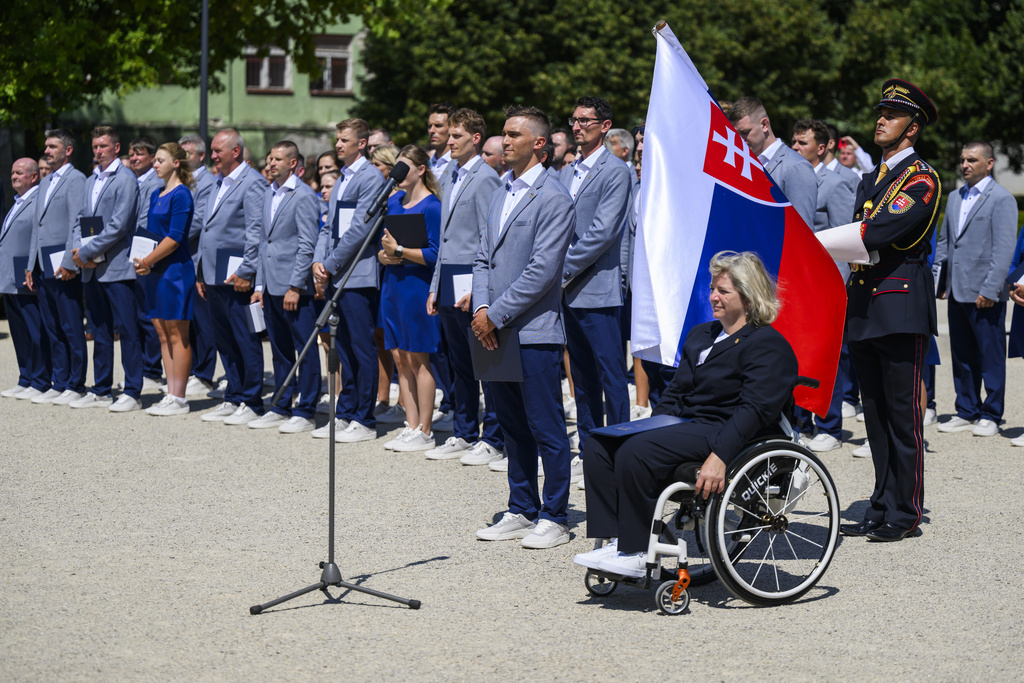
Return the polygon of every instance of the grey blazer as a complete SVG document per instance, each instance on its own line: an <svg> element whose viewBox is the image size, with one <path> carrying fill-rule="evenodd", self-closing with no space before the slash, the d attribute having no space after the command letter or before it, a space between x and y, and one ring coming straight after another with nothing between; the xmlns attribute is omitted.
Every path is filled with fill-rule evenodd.
<svg viewBox="0 0 1024 683"><path fill-rule="evenodd" d="M575 234L565 259L563 278L570 281L564 290L566 304L573 308L597 308L622 306L621 241L627 218L632 186L629 174L634 173L626 163L605 150L583 180L575 198L576 223ZM573 165L567 165L560 171L559 179L566 188L570 188L574 173Z"/></svg>
<svg viewBox="0 0 1024 683"><path fill-rule="evenodd" d="M296 189L286 191L271 222L270 216L274 192L271 186L266 190L260 233L256 238L259 244L259 264L257 284L262 286L265 292L275 296L284 296L290 287L295 287L303 294L311 295L315 293L311 269L314 251L318 236L319 210L320 201L318 195L307 185L299 179Z"/></svg>
<svg viewBox="0 0 1024 683"><path fill-rule="evenodd" d="M17 202L9 213L14 214L11 222L4 230L3 225L7 219L6 214L0 225L0 294L9 294L28 293L23 288L28 259L30 253L36 209L35 204L41 199L38 188L18 206Z"/></svg>
<svg viewBox="0 0 1024 683"><path fill-rule="evenodd" d="M501 186L497 173L480 158L469 172L453 206L450 201L454 186L455 163L448 166L451 171L444 174L442 180L442 201L440 238L438 255L429 291L437 296L442 264L472 265L478 253L482 234L486 227L490 199L495 190Z"/></svg>
<svg viewBox="0 0 1024 683"><path fill-rule="evenodd" d="M636 232L638 223L637 218L637 207L640 197L640 183L636 182L632 187L629 205L627 211L626 225L623 232L620 249L620 262L622 270L622 284L621 288L623 299L631 289L631 279Z"/></svg>
<svg viewBox="0 0 1024 683"><path fill-rule="evenodd" d="M165 183L155 173L139 186L140 196L140 203L138 213L137 228L146 229L148 225L148 215L152 196L154 191L163 189Z"/></svg>
<svg viewBox="0 0 1024 683"><path fill-rule="evenodd" d="M519 330L520 344L561 344L565 342L564 326L561 317L561 280L564 258L574 231L576 218L572 200L567 190L547 172L542 172L527 194L516 206L509 216L506 229L501 231L501 215L506 192L503 186L496 189L491 195L486 227L474 265L472 310L488 305L488 317L498 328L511 327Z"/></svg>
<svg viewBox="0 0 1024 683"><path fill-rule="evenodd" d="M247 164L245 170L226 192L220 203L214 206L219 189L219 179L207 196L202 211L202 228L199 245L199 263L197 273L206 285L224 285L223 280L217 280L217 251L223 249L243 249L243 261L233 273L246 280L254 280L259 258L259 240L263 211L264 194L269 185L260 173Z"/></svg>
<svg viewBox="0 0 1024 683"><path fill-rule="evenodd" d="M834 167L829 169L840 176L840 178L852 186L855 194L856 188L860 184L861 176L856 171L837 162Z"/></svg>
<svg viewBox="0 0 1024 683"><path fill-rule="evenodd" d="M942 228L938 238L933 270L938 275L942 263L946 263L946 289L958 302L973 303L979 294L991 300L1006 301L1008 297L1008 286L1005 281L1013 259L1017 235L1017 207L1015 199L1008 190L992 180L974 203L967 217L962 231L956 236L963 196L963 188L952 191L947 201Z"/></svg>
<svg viewBox="0 0 1024 683"><path fill-rule="evenodd" d="M340 178L333 188L329 198L326 224L319 234L313 261L321 263L332 276L332 282L338 286L352 260L357 256L363 241L377 220L365 221L365 215L371 203L386 182L381 173L370 162L363 163L352 177L344 182ZM379 287L379 270L376 255L377 251L372 243L362 255L344 288L349 289ZM349 227L339 240L334 240L336 208L339 201L355 203L355 210Z"/></svg>
<svg viewBox="0 0 1024 683"><path fill-rule="evenodd" d="M207 198L211 190L216 187L216 180L213 174L203 166L192 175L197 185L192 191L194 212L189 235L189 246L194 265L198 267L199 255L199 244L203 223L203 212Z"/></svg>
<svg viewBox="0 0 1024 683"><path fill-rule="evenodd" d="M97 180L95 172L87 178L78 216L72 227L73 248L79 248L79 258L86 263L101 254L105 257L95 268L86 268L82 274L83 282L89 282L95 277L101 282L111 282L135 280L136 276L129 254L132 237L136 228L139 205L139 189L134 172L120 164L116 171L103 185L94 209L92 205L92 192ZM81 218L99 216L103 218L103 229L87 246L81 246Z"/></svg>
<svg viewBox="0 0 1024 683"><path fill-rule="evenodd" d="M809 162L798 153L783 144L764 167L808 226L813 226L815 210L817 203L817 182L813 168Z"/></svg>
<svg viewBox="0 0 1024 683"><path fill-rule="evenodd" d="M855 197L855 188L851 185L837 173L823 166L815 173L818 184L817 191L817 204L812 229L816 232L849 223L854 213ZM849 276L851 271L849 263L836 261L837 266L845 281Z"/></svg>
<svg viewBox="0 0 1024 683"><path fill-rule="evenodd" d="M47 247L62 246L66 251L61 265L68 271L77 272L78 268L74 265L71 254L73 246L72 227L75 222L83 200L83 192L86 180L85 175L73 167L69 167L59 179L52 173L41 181L34 204L35 225L32 234L28 269L36 273L37 265L46 278L47 269L42 266L42 249ZM43 204L49 187L55 179L58 183L52 193L48 203Z"/></svg>

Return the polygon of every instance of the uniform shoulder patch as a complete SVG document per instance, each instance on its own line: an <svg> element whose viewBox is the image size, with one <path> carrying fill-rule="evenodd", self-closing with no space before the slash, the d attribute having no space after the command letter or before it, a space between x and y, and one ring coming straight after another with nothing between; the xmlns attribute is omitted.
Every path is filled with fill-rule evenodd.
<svg viewBox="0 0 1024 683"><path fill-rule="evenodd" d="M896 214L902 214L908 211L915 203L913 199L904 192L900 191L897 195L890 203L888 206L889 213Z"/></svg>
<svg viewBox="0 0 1024 683"><path fill-rule="evenodd" d="M914 176L901 190L906 191L917 185L923 185L927 188L922 197L924 204L928 205L935 194L937 184L935 179L929 174L922 173Z"/></svg>

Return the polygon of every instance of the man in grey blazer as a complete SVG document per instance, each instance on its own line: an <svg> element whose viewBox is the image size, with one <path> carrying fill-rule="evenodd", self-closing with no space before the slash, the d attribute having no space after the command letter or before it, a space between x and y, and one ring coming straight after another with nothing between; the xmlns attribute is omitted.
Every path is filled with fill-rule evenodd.
<svg viewBox="0 0 1024 683"><path fill-rule="evenodd" d="M119 161L120 146L117 132L111 126L96 126L92 132L92 148L97 167L86 181L81 206L72 229L72 261L82 271L83 287L94 336L93 357L94 387L84 396L69 403L72 408L106 407L112 412L126 412L141 409L140 396L143 379L142 350L136 317L135 274L129 254L137 219L139 192L134 174ZM115 327L120 334L120 354L125 377L123 392L115 402L111 396L113 373ZM91 240L83 236L83 228L97 221L102 229Z"/></svg>
<svg viewBox="0 0 1024 683"><path fill-rule="evenodd" d="M628 219L636 171L605 148L604 138L612 126L612 108L604 98L580 97L569 123L580 152L576 160L559 172L559 178L574 200L576 219L575 233L565 259L562 284L566 309L566 342L575 392L579 441L581 451L592 429L604 426L607 406L607 425L629 421L630 405L625 369L625 351L621 339L620 319L622 302L621 252L623 231ZM582 478L582 465L578 464L574 471L575 478Z"/></svg>
<svg viewBox="0 0 1024 683"><path fill-rule="evenodd" d="M504 434L508 458L509 508L498 523L476 532L479 540L520 540L524 548L551 548L568 542L567 510L571 466L569 445L561 412L559 370L565 338L561 312L561 278L563 262L576 224L572 200L563 186L540 165L538 155L546 145L550 129L548 117L537 108L518 106L506 110L503 160L512 169L505 184L491 195L487 221L473 269L473 333L486 350L497 349L499 332L507 329L519 339L523 382L491 382L497 417ZM537 483L539 455L546 476L542 498Z"/></svg>
<svg viewBox="0 0 1024 683"><path fill-rule="evenodd" d="M186 396L204 396L214 388L214 378L217 358L215 337L207 300L202 297L193 297L193 319L189 327L190 343L192 350L192 374L186 386ZM194 210L194 214L189 236L189 246L194 265L198 265L199 256L198 249L203 220L201 213L210 192L216 185L216 181L205 165L206 143L196 134L188 134L179 139L179 144L186 152L196 186L192 191Z"/></svg>
<svg viewBox="0 0 1024 683"><path fill-rule="evenodd" d="M216 187L211 190L201 211L203 219L199 248L199 266L197 270L197 291L208 302L217 347L224 361L227 381L223 402L216 408L202 416L201 420L232 425L246 424L262 415L263 356L262 343L252 324L250 304L259 258L259 237L263 215L263 201L268 184L261 174L243 160L244 140L235 129L223 129L216 134L211 144L212 156L219 171Z"/></svg>
<svg viewBox="0 0 1024 683"><path fill-rule="evenodd" d="M937 428L942 432L972 431L974 435L983 437L997 434L1004 407L1006 343L1005 318L1008 286L1005 282L1013 256L1017 234L1017 206L1013 196L991 176L994 163L993 147L986 140L964 144L960 157L960 170L967 184L949 194L933 267L941 288L939 297L948 299L949 336L957 414ZM986 392L985 400L980 399L982 383Z"/></svg>
<svg viewBox="0 0 1024 683"><path fill-rule="evenodd" d="M129 164L136 177L140 193L137 225L137 229L146 229L148 225L148 215L153 192L164 187L164 181L157 176L153 164L157 147L155 142L147 136L142 136L132 140L129 146ZM137 316L143 353L143 390L158 390L162 382L162 362L159 338L151 321L146 315L145 293L140 282L136 279Z"/></svg>
<svg viewBox="0 0 1024 683"><path fill-rule="evenodd" d="M75 144L74 136L65 129L46 130L43 156L54 170L40 183L38 200L34 202L34 220L26 278L29 288L38 293L42 321L50 347L52 389L61 393L53 398L35 397L32 402L65 405L84 396L88 357L87 347L84 335L82 301L82 281L72 259L72 226L82 205L85 176L73 167L70 160ZM53 269L51 255L63 252L63 257Z"/></svg>
<svg viewBox="0 0 1024 683"><path fill-rule="evenodd" d="M314 303L315 291L311 269L318 234L320 197L296 175L299 151L294 142L286 140L274 145L268 156L268 172L274 180L266 192L259 237L259 262L256 291L251 300L262 303L272 354L276 386L282 385L303 346L315 330L316 314ZM279 403L274 405L261 417L248 423L252 429L276 428L282 433L299 433L313 430L316 408L320 393L320 362L315 347L304 359L297 376L297 388L301 395L299 402L292 408L294 384L287 387Z"/></svg>
<svg viewBox="0 0 1024 683"><path fill-rule="evenodd" d="M835 126L827 122L823 122L828 132L829 138L824 155L821 160L827 169L834 172L851 184L854 189L854 194L861 179L861 175L852 169L839 163L838 157L836 156L841 139L839 135L838 130Z"/></svg>
<svg viewBox="0 0 1024 683"><path fill-rule="evenodd" d="M338 301L338 312L341 320L336 344L342 365L342 386L336 409L336 442L357 442L377 438L374 411L376 404L378 377L377 349L373 337L379 306L379 269L373 246L362 250L363 242L376 221L365 219L371 204L385 183L384 176L363 156L370 130L363 119L346 119L336 125L336 151L343 170L330 195L328 205L328 223L319 234L312 268L315 281L323 287L330 283L337 287L350 266L355 265L352 275L346 283ZM330 424L313 432L315 438L328 438Z"/></svg>
<svg viewBox="0 0 1024 683"><path fill-rule="evenodd" d="M731 104L728 117L736 130L759 160L769 175L808 226L812 226L816 207L817 183L812 166L801 156L787 147L775 135L763 104L754 97L742 97Z"/></svg>
<svg viewBox="0 0 1024 683"><path fill-rule="evenodd" d="M484 119L472 109L459 109L449 120L449 150L454 169L442 176L442 199L440 243L427 303L428 313L439 315L453 377L453 435L443 444L424 453L428 459L460 458L463 465L485 465L501 459L504 441L494 410L493 399L488 383L484 383L485 406L482 437L480 433L479 404L480 387L474 375L468 334L472 320L470 310L471 292L455 293L454 282L471 277L473 263L479 250L481 233L485 230L491 195L501 185L497 173L482 160L479 151L486 134Z"/></svg>
<svg viewBox="0 0 1024 683"><path fill-rule="evenodd" d="M0 224L0 292L3 296L12 340L19 370L19 380L16 386L0 392L1 396L29 400L46 395L51 400L62 393L52 388L49 350L38 304L38 296L30 291L25 284L35 216L35 203L38 199L38 165L33 159L23 158L13 162L11 174L12 186L16 194L15 202Z"/></svg>

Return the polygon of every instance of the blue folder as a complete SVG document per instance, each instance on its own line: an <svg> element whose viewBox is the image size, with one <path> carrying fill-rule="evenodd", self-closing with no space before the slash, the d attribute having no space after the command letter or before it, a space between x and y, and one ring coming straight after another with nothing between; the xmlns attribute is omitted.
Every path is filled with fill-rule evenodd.
<svg viewBox="0 0 1024 683"><path fill-rule="evenodd" d="M338 201L336 204L336 214L331 218L332 226L332 238L338 241L341 237L341 221L340 217L343 210L352 210L351 220L347 219L345 227L347 229L350 222L355 219L355 215L356 203L349 201Z"/></svg>
<svg viewBox="0 0 1024 683"><path fill-rule="evenodd" d="M48 278L54 278L55 272L51 262L51 255L57 252L65 250L65 244L56 244L58 245L45 246L40 249L42 258L40 264L43 270L44 276Z"/></svg>
<svg viewBox="0 0 1024 683"><path fill-rule="evenodd" d="M222 285L229 275L233 274L233 270L229 272L228 267L229 258L234 257L241 258L244 254L243 249L224 248L216 250L216 282L211 284Z"/></svg>
<svg viewBox="0 0 1024 683"><path fill-rule="evenodd" d="M471 274L473 270L473 265L449 264L442 263L439 276L437 304L440 306L453 306L457 303L455 297L452 277L455 275Z"/></svg>
<svg viewBox="0 0 1024 683"><path fill-rule="evenodd" d="M599 428L592 431L591 435L621 439L637 434L652 430L688 422L690 419L669 415L658 415L630 422L622 423Z"/></svg>
<svg viewBox="0 0 1024 683"><path fill-rule="evenodd" d="M19 294L31 294L31 291L24 285L25 273L28 267L29 256L13 257L13 270L15 281L15 285Z"/></svg>

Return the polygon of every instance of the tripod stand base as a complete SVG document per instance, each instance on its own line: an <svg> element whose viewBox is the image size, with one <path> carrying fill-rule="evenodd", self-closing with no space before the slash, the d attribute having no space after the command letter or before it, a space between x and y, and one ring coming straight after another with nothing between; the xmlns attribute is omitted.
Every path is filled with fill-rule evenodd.
<svg viewBox="0 0 1024 683"><path fill-rule="evenodd" d="M337 565L333 563L320 563L323 569L320 582L266 603L250 607L250 614L255 615L259 614L266 609L317 590L327 591L327 586L334 586L356 591L403 604L414 610L418 610L422 603L418 600L411 600L342 581L341 573Z"/></svg>

